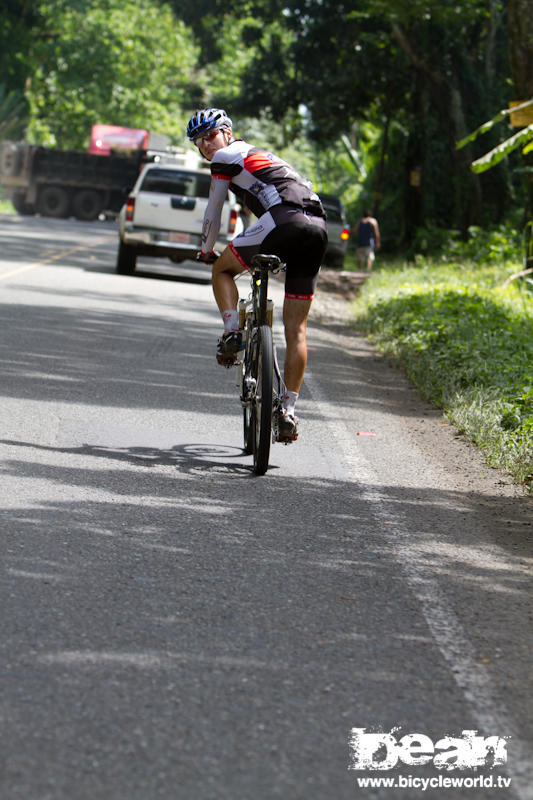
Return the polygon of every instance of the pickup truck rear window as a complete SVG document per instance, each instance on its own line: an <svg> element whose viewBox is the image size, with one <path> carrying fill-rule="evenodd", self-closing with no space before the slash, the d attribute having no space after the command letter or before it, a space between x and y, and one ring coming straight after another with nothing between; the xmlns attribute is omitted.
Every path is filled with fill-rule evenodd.
<svg viewBox="0 0 533 800"><path fill-rule="evenodd" d="M209 197L210 181L210 175L197 174L185 171L167 170L161 168L153 169L147 171L143 180L140 190L147 192L205 198Z"/></svg>

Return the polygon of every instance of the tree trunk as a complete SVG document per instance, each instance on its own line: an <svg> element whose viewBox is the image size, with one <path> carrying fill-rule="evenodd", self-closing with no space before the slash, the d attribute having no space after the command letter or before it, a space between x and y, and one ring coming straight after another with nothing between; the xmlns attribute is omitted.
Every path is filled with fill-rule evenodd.
<svg viewBox="0 0 533 800"><path fill-rule="evenodd" d="M509 0L508 7L508 31L511 71L515 93L513 100L527 100L533 97L533 27L531 23L533 16L533 0ZM530 269L533 265L532 242L533 208L533 176L531 172L526 172L528 207L526 211L525 238L525 267ZM524 164L529 170L533 170L533 158L530 154L523 157Z"/></svg>
<svg viewBox="0 0 533 800"><path fill-rule="evenodd" d="M459 83L453 75L451 79L418 55L407 35L400 25L394 22L391 26L392 32L404 52L413 65L431 98L431 102L440 117L443 136L449 148L450 162L453 166L454 175L451 182L451 187L455 194L455 219L451 219L446 222L459 228L463 237L467 236L468 226L481 223L482 194L479 179L470 169L472 158L469 146L458 152L455 148L455 143L467 134L467 128L464 120L463 101L458 87Z"/></svg>
<svg viewBox="0 0 533 800"><path fill-rule="evenodd" d="M391 119L391 114L387 109L385 122L382 136L378 169L374 198L374 204L373 213L375 217L379 217L381 198L382 198L383 182L384 168L388 145L388 136Z"/></svg>

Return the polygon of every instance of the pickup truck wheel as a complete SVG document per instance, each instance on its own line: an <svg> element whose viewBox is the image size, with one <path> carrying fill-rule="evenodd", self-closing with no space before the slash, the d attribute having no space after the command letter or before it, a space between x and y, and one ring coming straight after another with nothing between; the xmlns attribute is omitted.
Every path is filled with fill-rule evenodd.
<svg viewBox="0 0 533 800"><path fill-rule="evenodd" d="M83 221L91 221L97 219L103 208L103 204L101 196L97 191L91 190L81 190L74 195L73 206L73 211L76 218Z"/></svg>
<svg viewBox="0 0 533 800"><path fill-rule="evenodd" d="M60 186L46 186L40 190L37 200L37 210L43 216L58 218L64 218L68 216L70 208L70 197L68 191Z"/></svg>
<svg viewBox="0 0 533 800"><path fill-rule="evenodd" d="M128 245L120 241L117 257L116 268L116 272L119 274L133 274L135 270L137 256L136 249L133 245Z"/></svg>

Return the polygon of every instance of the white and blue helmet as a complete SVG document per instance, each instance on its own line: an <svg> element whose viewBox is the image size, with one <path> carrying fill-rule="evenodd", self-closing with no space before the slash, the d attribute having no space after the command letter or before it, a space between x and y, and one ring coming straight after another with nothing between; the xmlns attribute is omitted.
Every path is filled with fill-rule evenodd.
<svg viewBox="0 0 533 800"><path fill-rule="evenodd" d="M214 108L209 108L196 111L189 121L187 128L187 136L193 142L197 137L225 128L232 129L232 121L226 113L224 109Z"/></svg>

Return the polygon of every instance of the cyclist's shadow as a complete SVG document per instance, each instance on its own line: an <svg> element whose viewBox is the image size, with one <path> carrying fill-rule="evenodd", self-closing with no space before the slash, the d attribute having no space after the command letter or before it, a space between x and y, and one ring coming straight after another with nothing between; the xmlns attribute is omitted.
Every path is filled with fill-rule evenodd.
<svg viewBox="0 0 533 800"><path fill-rule="evenodd" d="M186 443L172 446L169 450L152 447L109 448L104 446L85 444L75 452L101 457L108 457L114 459L127 461L131 464L142 464L148 467L152 465L174 466L181 472L188 474L207 472L230 473L255 476L252 459L243 448L225 445L206 443ZM246 459L250 463L238 463L236 459ZM269 470L275 469L275 465L269 464Z"/></svg>
<svg viewBox="0 0 533 800"><path fill-rule="evenodd" d="M237 463L237 459L249 459L243 448L226 445L203 443L190 443L174 445L168 449L146 446L114 447L102 445L84 444L78 447L54 447L27 442L3 440L3 444L12 445L47 451L89 456L108 459L145 467L156 466L174 466L181 472L187 473L218 472L246 475L253 474L253 463Z"/></svg>

